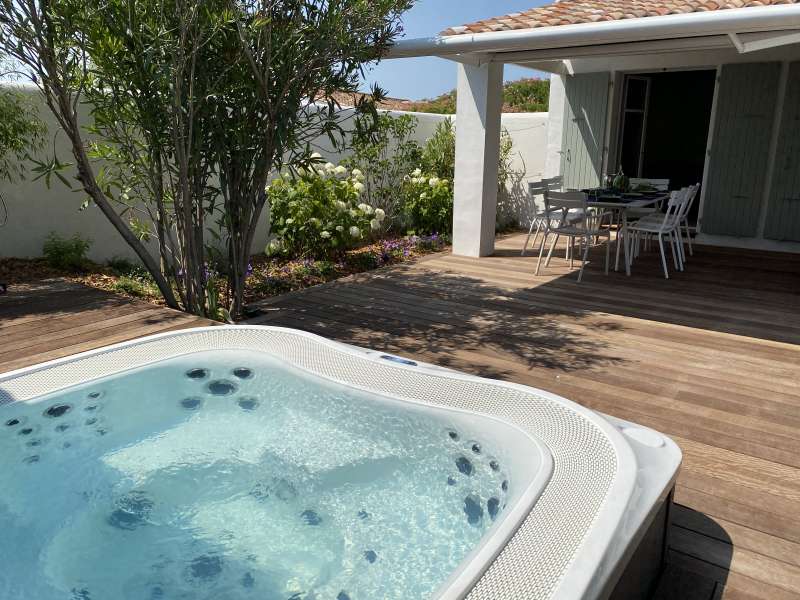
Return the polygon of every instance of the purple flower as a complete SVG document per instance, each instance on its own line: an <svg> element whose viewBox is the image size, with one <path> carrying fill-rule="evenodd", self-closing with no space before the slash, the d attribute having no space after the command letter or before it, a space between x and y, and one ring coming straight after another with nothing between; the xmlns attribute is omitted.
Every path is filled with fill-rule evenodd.
<svg viewBox="0 0 800 600"><path fill-rule="evenodd" d="M248 262L246 269L246 277L250 277L253 274L254 270L252 263Z"/></svg>

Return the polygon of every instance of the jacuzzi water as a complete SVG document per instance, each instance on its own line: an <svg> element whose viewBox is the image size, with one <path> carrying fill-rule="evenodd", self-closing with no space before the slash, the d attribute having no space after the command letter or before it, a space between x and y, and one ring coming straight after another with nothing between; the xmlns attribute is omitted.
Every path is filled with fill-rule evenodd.
<svg viewBox="0 0 800 600"><path fill-rule="evenodd" d="M102 379L52 395L0 407L0 597L19 600L196 599L320 600L405 599L430 597L482 539L504 508L511 486L502 453L445 411L432 412L311 377L263 354L246 351L196 353Z"/></svg>

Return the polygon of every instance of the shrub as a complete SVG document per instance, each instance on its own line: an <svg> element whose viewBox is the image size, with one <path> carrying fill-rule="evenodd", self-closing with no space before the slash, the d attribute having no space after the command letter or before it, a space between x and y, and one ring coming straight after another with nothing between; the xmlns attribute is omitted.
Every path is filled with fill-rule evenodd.
<svg viewBox="0 0 800 600"><path fill-rule="evenodd" d="M278 178L271 183L267 190L270 206L271 231L273 236L266 253L297 257L328 258L364 242L372 233L381 230L385 217L385 212L360 201L365 186L363 182L364 176L358 168L350 171L343 167L329 163L323 168L301 171L296 178Z"/></svg>
<svg viewBox="0 0 800 600"><path fill-rule="evenodd" d="M142 267L137 265L132 261L123 257L115 256L107 261L106 265L115 275L122 276L135 274L136 275L147 271Z"/></svg>
<svg viewBox="0 0 800 600"><path fill-rule="evenodd" d="M411 110L424 113L447 114L455 114L457 107L457 95L455 90L453 90L436 98L423 100L412 105Z"/></svg>
<svg viewBox="0 0 800 600"><path fill-rule="evenodd" d="M422 151L421 165L423 171L445 179L453 180L455 168L455 129L451 119L447 118L438 125L432 137L428 139Z"/></svg>
<svg viewBox="0 0 800 600"><path fill-rule="evenodd" d="M549 108L549 97L550 81L546 79L529 78L505 83L503 91L503 111L516 113L523 112L547 112ZM455 114L457 107L457 92L453 90L436 98L424 100L412 104L410 109L418 112L444 114Z"/></svg>
<svg viewBox="0 0 800 600"><path fill-rule="evenodd" d="M46 240L43 246L43 253L48 265L56 269L68 271L81 271L86 269L89 263L86 255L92 244L91 240L82 238L79 234L75 234L72 238L62 238L53 231Z"/></svg>
<svg viewBox="0 0 800 600"><path fill-rule="evenodd" d="M451 180L423 174L421 170L417 168L408 178L404 187L405 197L403 208L404 224L416 234L448 234L452 231L453 209L453 192Z"/></svg>
<svg viewBox="0 0 800 600"><path fill-rule="evenodd" d="M518 112L547 112L549 109L549 99L550 81L546 79L528 78L504 84L504 104L511 110Z"/></svg>
<svg viewBox="0 0 800 600"><path fill-rule="evenodd" d="M364 201L376 208L382 209L387 215L387 227L392 226L402 200L402 189L404 178L421 161L421 148L412 137L419 121L409 115L394 117L383 113L378 119L373 130L357 122L352 142L353 154L342 163L347 167L358 169L365 174L363 195Z"/></svg>
<svg viewBox="0 0 800 600"><path fill-rule="evenodd" d="M422 151L421 168L423 172L444 179L453 180L455 173L455 126L450 119L446 119L438 125L433 135L427 141ZM500 148L500 156L498 166L498 181L501 191L510 177L513 142L511 136L507 130L503 129L501 133Z"/></svg>
<svg viewBox="0 0 800 600"><path fill-rule="evenodd" d="M120 277L113 283L111 287L113 291L137 297L142 297L157 296L159 292L157 287L151 281L149 282L140 278L125 275Z"/></svg>

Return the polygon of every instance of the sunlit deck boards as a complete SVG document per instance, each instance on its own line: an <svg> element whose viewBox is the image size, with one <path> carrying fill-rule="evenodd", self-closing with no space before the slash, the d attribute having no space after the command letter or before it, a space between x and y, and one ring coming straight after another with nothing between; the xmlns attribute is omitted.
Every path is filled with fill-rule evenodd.
<svg viewBox="0 0 800 600"><path fill-rule="evenodd" d="M582 285L556 260L544 276L534 277L535 258L519 258L523 236L502 239L496 256L477 260L437 254L411 266L379 271L282 297L266 305L266 315L253 321L304 329L347 342L389 351L485 376L501 378L550 390L593 408L655 428L673 436L683 449L684 461L676 494L678 504L670 545L670 567L658 593L658 599L764 598L777 600L800 597L800 289L800 256L700 247L689 261L688 271L665 282L655 255L636 262L630 280L619 274L603 277L599 264L589 266Z"/></svg>
<svg viewBox="0 0 800 600"><path fill-rule="evenodd" d="M210 324L210 322L175 311L143 302L128 299L96 289L62 280L50 280L36 283L11 285L8 294L0 297L0 373L103 346L169 330Z"/></svg>

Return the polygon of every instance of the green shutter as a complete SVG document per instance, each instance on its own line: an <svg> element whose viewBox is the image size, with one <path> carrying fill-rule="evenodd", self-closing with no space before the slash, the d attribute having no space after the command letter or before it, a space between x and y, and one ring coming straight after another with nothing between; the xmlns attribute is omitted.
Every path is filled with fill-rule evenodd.
<svg viewBox="0 0 800 600"><path fill-rule="evenodd" d="M716 117L701 226L703 233L753 238L757 233L766 175L780 73L780 63L727 64L723 68L719 85Z"/></svg>
<svg viewBox="0 0 800 600"><path fill-rule="evenodd" d="M564 178L564 187L570 189L580 189L599 186L601 182L610 75L606 73L593 73L565 77L565 105L562 144L561 171Z"/></svg>
<svg viewBox="0 0 800 600"><path fill-rule="evenodd" d="M764 234L766 238L775 240L800 242L800 62L795 62L790 65L788 83L779 135L774 173Z"/></svg>

